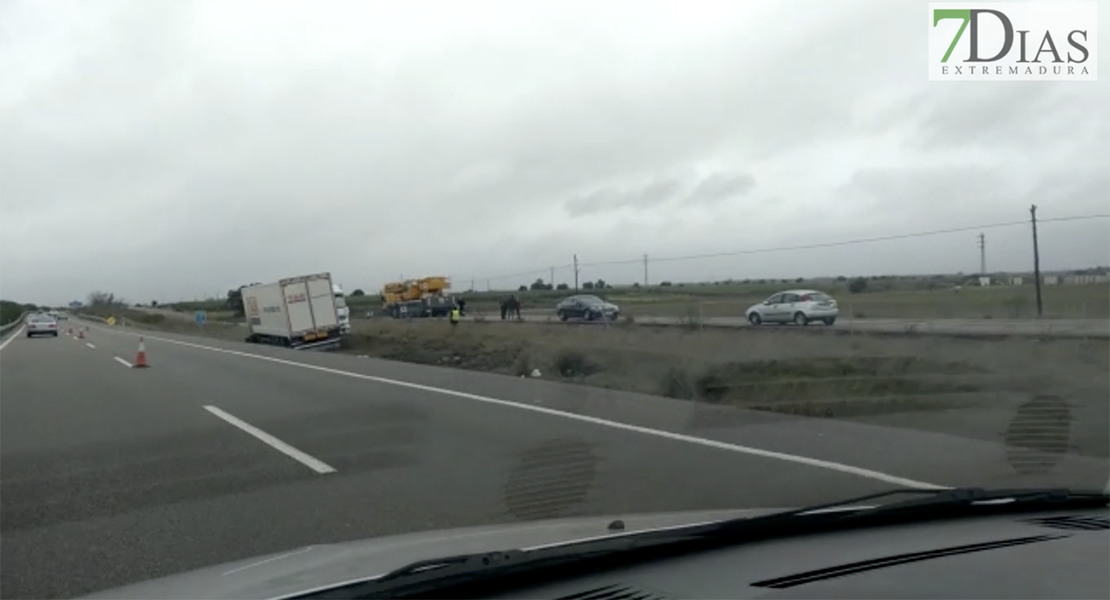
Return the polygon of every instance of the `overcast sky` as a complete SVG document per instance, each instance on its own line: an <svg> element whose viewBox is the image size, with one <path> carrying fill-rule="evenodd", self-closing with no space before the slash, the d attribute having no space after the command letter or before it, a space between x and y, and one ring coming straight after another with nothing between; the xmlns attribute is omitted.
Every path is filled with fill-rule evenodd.
<svg viewBox="0 0 1110 600"><path fill-rule="evenodd" d="M0 13L0 296L23 301L62 303L101 288L136 301L193 299L246 283L327 270L348 288L372 289L400 276L451 275L459 288L516 287L580 257L583 278L630 282L643 278L642 254L658 258L803 245L1025 220L1034 202L1041 218L1110 213L1110 95L1106 81L1086 83L929 83L926 74L926 3L913 1L635 2L460 2L108 0L3 1ZM651 264L652 281L974 271L979 261L975 231L878 243ZM1110 264L1110 220L1044 223L1040 247L1044 269ZM1028 269L1032 261L1028 226L985 229L990 269ZM555 281L568 281L572 270L560 267ZM631 259L630 265L589 265Z"/></svg>

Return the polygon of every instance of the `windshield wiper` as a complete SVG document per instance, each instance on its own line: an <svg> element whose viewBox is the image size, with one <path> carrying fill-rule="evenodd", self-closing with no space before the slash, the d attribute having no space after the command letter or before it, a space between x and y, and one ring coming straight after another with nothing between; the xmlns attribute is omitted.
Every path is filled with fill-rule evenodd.
<svg viewBox="0 0 1110 600"><path fill-rule="evenodd" d="M1024 511L1107 506L1110 502L1110 495L1101 490L1072 490L1065 488L1033 488L999 489L967 488L929 489L906 488L857 497L828 504L818 505L752 518L733 519L704 526L707 530L701 535L726 536L732 529L749 532L753 525L779 524L785 520L793 525L858 526L904 521L981 515L990 512ZM853 506L864 502L900 495L915 495L924 497L873 506Z"/></svg>
<svg viewBox="0 0 1110 600"><path fill-rule="evenodd" d="M490 592L488 585L503 591L519 584L538 582L542 572L550 575L562 568L601 570L631 562L769 538L812 533L850 527L861 527L911 521L1019 511L1106 507L1110 502L1110 495L1102 491L1078 491L1059 488L1006 489L990 490L975 488L928 489L907 488L894 490L755 517L743 517L711 523L649 531L624 533L578 542L545 546L529 550L516 549L451 556L415 562L378 577L288 598L384 598L461 597ZM915 495L923 497L875 506L853 506L863 502L902 495Z"/></svg>

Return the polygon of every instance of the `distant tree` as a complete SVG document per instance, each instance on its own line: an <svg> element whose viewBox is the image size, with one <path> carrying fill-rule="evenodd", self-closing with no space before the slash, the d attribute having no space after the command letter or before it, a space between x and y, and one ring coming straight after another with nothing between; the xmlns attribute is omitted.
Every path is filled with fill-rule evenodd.
<svg viewBox="0 0 1110 600"><path fill-rule="evenodd" d="M156 300L152 300L150 304L151 307L157 307L158 305L158 301Z"/></svg>
<svg viewBox="0 0 1110 600"><path fill-rule="evenodd" d="M795 279L796 284L797 283L801 283L805 280L804 279L803 277L799 277Z"/></svg>
<svg viewBox="0 0 1110 600"><path fill-rule="evenodd" d="M599 279L595 284L595 288L598 289L605 289L608 287L606 282L602 279Z"/></svg>
<svg viewBox="0 0 1110 600"><path fill-rule="evenodd" d="M531 285L530 288L533 290L542 290L549 289L549 287L541 278L537 278Z"/></svg>
<svg viewBox="0 0 1110 600"><path fill-rule="evenodd" d="M752 283L752 280L750 279L744 279L742 282L743 285L748 285Z"/></svg>
<svg viewBox="0 0 1110 600"><path fill-rule="evenodd" d="M351 294L352 297L363 296L365 295L365 292L360 288L354 290Z"/></svg>
<svg viewBox="0 0 1110 600"><path fill-rule="evenodd" d="M843 275L836 277L836 280L840 282L843 282L847 280L848 279L844 276Z"/></svg>
<svg viewBox="0 0 1110 600"><path fill-rule="evenodd" d="M242 297L241 287L238 289L233 289L228 291L225 303L226 308L232 311L235 316L244 316L244 307Z"/></svg>
<svg viewBox="0 0 1110 600"><path fill-rule="evenodd" d="M590 290L594 289L595 285L594 282L588 281L587 281L582 284L582 288L585 289Z"/></svg>
<svg viewBox="0 0 1110 600"><path fill-rule="evenodd" d="M663 281L660 283L660 287L670 287L672 286L672 282L668 281Z"/></svg>
<svg viewBox="0 0 1110 600"><path fill-rule="evenodd" d="M524 285L520 285L522 286L519 286L518 291L523 292L528 291L528 286Z"/></svg>
<svg viewBox="0 0 1110 600"><path fill-rule="evenodd" d="M106 306L114 304L114 294L97 290L89 293L87 296L87 304L91 306Z"/></svg>
<svg viewBox="0 0 1110 600"><path fill-rule="evenodd" d="M787 279L781 279L781 283L785 284L790 282L789 281L788 279Z"/></svg>
<svg viewBox="0 0 1110 600"><path fill-rule="evenodd" d="M852 280L848 287L849 291L852 293L862 293L866 291L868 287L868 283L866 279L862 277L859 277L853 280Z"/></svg>
<svg viewBox="0 0 1110 600"><path fill-rule="evenodd" d="M561 290L565 290L569 289L569 287L567 283L559 283L556 287L556 289Z"/></svg>
<svg viewBox="0 0 1110 600"><path fill-rule="evenodd" d="M631 287L635 289L639 289L640 288L640 284L638 282L634 282Z"/></svg>

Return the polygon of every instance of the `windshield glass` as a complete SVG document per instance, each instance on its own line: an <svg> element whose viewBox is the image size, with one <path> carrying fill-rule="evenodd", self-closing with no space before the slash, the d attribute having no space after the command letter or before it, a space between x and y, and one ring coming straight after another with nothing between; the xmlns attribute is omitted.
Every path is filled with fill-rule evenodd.
<svg viewBox="0 0 1110 600"><path fill-rule="evenodd" d="M246 569L256 558L313 548L334 557L334 545L419 533L436 553L460 553L512 531L559 532L573 519L632 519L636 515L787 509L903 487L1105 487L1110 479L1110 293L1109 62L1097 82L1097 47L1086 56L1053 31L1058 64L1033 16L1065 31L1097 31L1097 20L1054 16L1076 3L991 3L1022 33L1005 56L1001 28L984 26L976 61L959 19L925 19L925 3L886 0L572 3L331 0L323 3L201 0L44 2L9 0L0 4L0 598L67 598L207 566L229 587L315 562L316 551Z"/></svg>

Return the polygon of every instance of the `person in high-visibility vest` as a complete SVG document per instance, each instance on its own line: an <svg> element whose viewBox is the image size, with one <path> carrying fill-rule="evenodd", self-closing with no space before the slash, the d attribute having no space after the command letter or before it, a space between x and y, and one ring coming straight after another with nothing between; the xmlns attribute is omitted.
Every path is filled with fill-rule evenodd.
<svg viewBox="0 0 1110 600"><path fill-rule="evenodd" d="M452 326L457 326L460 318L461 312L457 305L451 308L449 315L450 322Z"/></svg>

